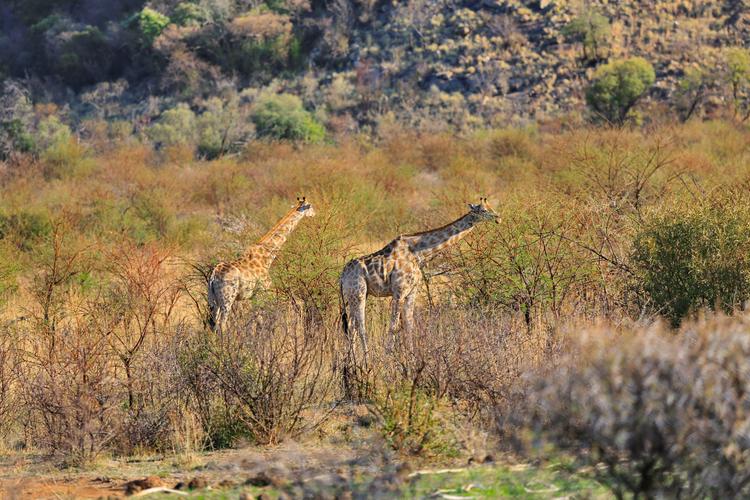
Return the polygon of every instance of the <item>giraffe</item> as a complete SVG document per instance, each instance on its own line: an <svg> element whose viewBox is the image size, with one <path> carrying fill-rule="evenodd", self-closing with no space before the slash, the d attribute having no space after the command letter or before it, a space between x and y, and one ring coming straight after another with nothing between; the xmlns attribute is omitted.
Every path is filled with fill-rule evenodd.
<svg viewBox="0 0 750 500"><path fill-rule="evenodd" d="M297 198L297 204L255 244L251 245L241 257L228 263L222 262L215 266L208 281L208 301L210 312L209 324L214 331L222 331L226 326L229 314L235 301L249 298L261 288L270 288L269 269L289 235L303 218L315 216L315 209L303 198Z"/></svg>
<svg viewBox="0 0 750 500"><path fill-rule="evenodd" d="M394 345L396 331L403 315L404 328L408 331L412 329L415 300L422 277L420 266L425 259L459 240L470 232L476 224L485 221L499 222L497 213L487 204L486 198L481 198L479 205L469 204L470 211L451 223L436 229L408 235L400 235L379 251L351 260L345 265L340 278L340 295L342 303L342 326L348 338L352 329L357 331L365 358L367 357L367 343L365 323L365 304L367 295L379 297L392 296L391 318L389 327L390 339L389 347Z"/></svg>

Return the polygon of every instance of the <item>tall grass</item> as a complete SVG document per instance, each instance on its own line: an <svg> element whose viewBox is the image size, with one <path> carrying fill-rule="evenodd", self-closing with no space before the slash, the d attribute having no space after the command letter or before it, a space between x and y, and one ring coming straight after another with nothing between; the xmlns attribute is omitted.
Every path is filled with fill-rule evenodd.
<svg viewBox="0 0 750 500"><path fill-rule="evenodd" d="M435 459L459 456L471 447L465 429L494 430L498 418L524 417L536 411L518 403L529 396L535 372L548 367L569 366L556 382L573 384L616 366L605 348L580 363L601 368L581 376L568 354L572 326L600 321L613 325L652 321L666 313L676 326L715 306L735 312L750 298L745 283L750 267L742 256L750 250L741 230L747 223L748 129L718 122L690 123L674 127L622 130L548 128L492 130L461 137L392 129L375 138L342 138L339 144L250 143L239 155L208 161L184 160L128 141L82 152L87 167L50 177L43 159L19 161L0 170L0 426L10 438L41 449L68 463L86 462L103 453L127 454L142 450L173 450L187 455L191 449L226 447L244 438L263 445L299 437L352 400L364 404L390 445L406 455ZM385 352L388 301L370 298L367 314L373 352L367 364L353 355L340 329L337 280L341 267L351 257L379 249L397 235L440 225L459 217L478 196L489 196L503 222L478 229L459 244L427 263L414 332L401 332L394 352ZM319 215L292 235L272 269L273 288L262 302L237 308L231 331L220 337L205 330L205 271L216 261L237 256L280 217L297 195L306 195ZM697 237L675 243L667 237L676 225ZM694 294L707 280L717 286L714 295ZM634 355L644 345L624 342L623 356ZM573 417L571 400L554 410ZM693 282L686 298L674 282ZM636 380L637 373L631 370L616 376Z"/></svg>

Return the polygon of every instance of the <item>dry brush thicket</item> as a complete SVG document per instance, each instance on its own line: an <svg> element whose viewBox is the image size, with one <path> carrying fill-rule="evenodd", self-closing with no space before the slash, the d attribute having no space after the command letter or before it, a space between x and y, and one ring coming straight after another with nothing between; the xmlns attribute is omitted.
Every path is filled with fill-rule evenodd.
<svg viewBox="0 0 750 500"><path fill-rule="evenodd" d="M68 463L86 462L104 453L125 454L154 450L179 453L228 446L243 438L262 444L326 434L329 417L353 399L366 406L389 445L405 454L438 459L461 456L486 445L491 433L504 445L536 430L560 445L605 464L615 482L634 491L674 488L689 492L745 491L740 469L748 448L737 427L744 402L743 322L691 323L703 309L741 310L750 295L750 205L747 201L750 132L731 123L693 122L673 127L567 130L564 123L550 123L539 129L487 130L466 136L420 135L394 127L375 139L351 138L335 145L251 144L237 157L206 162L128 142L98 148L81 144L75 158L60 157L58 163L22 157L3 165L0 210L0 427L6 444L40 449ZM465 203L488 193L503 222L479 228L458 246L426 263L415 331L402 334L392 353L384 349L388 301L373 301L367 316L374 349L367 364L351 352L340 328L337 277L348 257L378 248L397 234L441 225L464 212ZM267 229L300 193L313 202L319 215L296 230L272 269L274 289L241 308L228 331L218 336L206 330L205 278L212 265L239 252ZM580 326L594 322L618 326L597 329L607 348L577 349ZM657 335L625 326L662 316L676 329ZM721 385L725 399L718 403L684 380ZM722 455L698 480L690 468L718 448ZM628 443L643 442L640 432L662 441L637 450ZM668 421L671 435L658 426ZM718 362L725 372L709 371ZM647 399L653 410L637 406Z"/></svg>

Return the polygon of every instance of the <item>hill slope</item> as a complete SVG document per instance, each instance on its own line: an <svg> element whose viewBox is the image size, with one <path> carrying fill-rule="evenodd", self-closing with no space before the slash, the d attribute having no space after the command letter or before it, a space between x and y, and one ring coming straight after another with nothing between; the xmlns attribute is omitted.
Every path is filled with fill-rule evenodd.
<svg viewBox="0 0 750 500"><path fill-rule="evenodd" d="M519 119L538 118L582 109L584 86L596 66L613 58L643 56L654 65L658 77L651 94L658 101L670 101L685 70L695 64L707 65L715 74L722 71L721 48L746 44L750 37L750 2L739 0L716 2L700 0L610 2L599 0L584 3L565 0L413 0L405 2L374 0L269 0L264 2L240 0L151 1L124 0L102 3L83 0L15 0L0 9L3 30L0 36L0 78L25 79L37 102L53 101L72 105L74 119L93 114L125 117L146 116L148 120L180 100L194 106L206 97L244 91L252 99L259 89L284 90L301 96L308 108L314 109L336 130L377 123L378 118L392 111L400 120L417 126L444 121L459 127L503 123ZM598 21L601 29L593 40L585 38ZM584 23L578 36L570 31L573 22ZM103 113L102 102L111 104Z"/></svg>

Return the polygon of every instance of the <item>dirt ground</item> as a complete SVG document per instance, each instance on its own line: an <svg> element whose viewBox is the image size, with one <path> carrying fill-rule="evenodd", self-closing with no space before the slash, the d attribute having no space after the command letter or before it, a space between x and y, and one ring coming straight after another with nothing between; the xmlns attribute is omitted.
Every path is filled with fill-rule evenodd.
<svg viewBox="0 0 750 500"><path fill-rule="evenodd" d="M48 457L29 452L0 455L0 499L114 498L126 496L127 482L148 477L155 478L156 486L186 490L190 481L197 481L215 491L233 491L253 482L258 476L267 478L273 483L290 483L315 481L332 484L354 476L375 475L398 465L397 460L377 436L370 434L343 442L290 442L274 447L261 447L249 446L236 449L187 455L150 456L116 459L112 458L102 459L84 469L60 468Z"/></svg>

